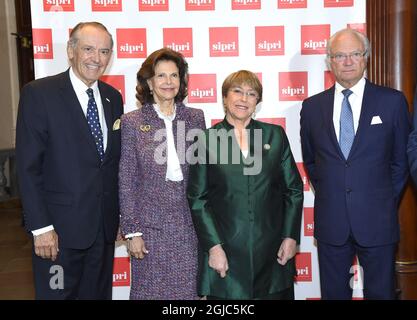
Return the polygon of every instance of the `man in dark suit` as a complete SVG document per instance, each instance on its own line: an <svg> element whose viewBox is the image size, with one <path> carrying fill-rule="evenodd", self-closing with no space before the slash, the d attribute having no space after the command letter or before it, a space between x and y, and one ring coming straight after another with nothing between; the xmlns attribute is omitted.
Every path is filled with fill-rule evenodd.
<svg viewBox="0 0 417 320"><path fill-rule="evenodd" d="M111 58L113 43L112 36L102 24L95 22L79 23L72 31L66 49L71 66L66 72L34 81L23 87L20 99L16 133L17 167L25 224L34 237L33 267L37 299L111 299L114 246L119 222L118 193L118 167L120 155L120 133L119 126L123 103L120 93L112 87L98 80L105 70Z"/></svg>
<svg viewBox="0 0 417 320"><path fill-rule="evenodd" d="M410 126L406 99L401 92L373 84L364 78L369 52L369 40L362 34L348 28L336 33L329 39L327 53L327 62L336 79L335 86L304 101L301 112L301 139L304 162L315 192L315 237L317 241L322 299L352 299L352 284L350 270L355 253L363 269L364 289L364 298L369 299L393 299L395 291L395 275L394 270L396 245L399 239L399 227L397 213L400 196L408 175L406 147Z"/></svg>
<svg viewBox="0 0 417 320"><path fill-rule="evenodd" d="M412 178L415 184L417 185L417 86L416 88L414 97L413 118L413 129L409 137L407 150L410 172Z"/></svg>

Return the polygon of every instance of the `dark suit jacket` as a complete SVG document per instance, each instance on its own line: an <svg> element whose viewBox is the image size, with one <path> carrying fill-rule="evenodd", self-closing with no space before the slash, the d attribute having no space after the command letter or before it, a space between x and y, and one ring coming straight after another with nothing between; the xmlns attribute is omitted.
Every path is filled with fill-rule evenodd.
<svg viewBox="0 0 417 320"><path fill-rule="evenodd" d="M413 115L413 129L409 136L407 152L408 153L408 157L410 172L412 178L415 184L417 184L417 86L416 88L414 100Z"/></svg>
<svg viewBox="0 0 417 320"><path fill-rule="evenodd" d="M188 197L194 223L202 250L199 268L199 295L209 295L229 299L249 299L263 297L283 290L292 286L295 273L294 259L289 260L284 267L277 262L277 252L284 238L289 237L299 242L301 225L301 217L303 201L303 184L294 161L286 134L281 127L252 120L246 129L250 130L249 155L254 157L254 151L259 150L256 167L262 169L252 171L253 174L244 175L244 168L254 168L253 164L244 164L239 148L233 134L233 127L225 120L206 131L201 143L198 152L203 152L202 157L207 164L201 163L190 166ZM229 267L226 277L222 279L208 264L208 250L215 245L221 244L227 256ZM224 139L215 137L223 131L231 134L232 138ZM232 150L237 150L238 161L233 161ZM254 139L256 130L261 133L259 142ZM213 133L215 138L210 138Z"/></svg>
<svg viewBox="0 0 417 320"><path fill-rule="evenodd" d="M365 88L359 124L349 157L345 160L338 143L333 124L334 87L305 100L301 112L301 139L304 162L315 191L315 237L320 241L336 245L344 244L351 233L358 243L363 246L375 246L394 243L399 240L399 229L397 211L400 195L408 176L406 148L410 125L406 99L402 93L393 89L377 86L367 81ZM371 125L374 116L379 116L383 123Z"/></svg>
<svg viewBox="0 0 417 320"><path fill-rule="evenodd" d="M104 229L107 241L114 242L117 232L119 217L118 194L118 167L120 155L120 130L113 130L114 123L122 114L123 103L120 93L112 87L100 81L99 85L108 131L108 140L104 161L101 163L86 119L69 78L69 70L63 73L34 81L24 87L21 94L17 121L16 142L17 166L21 198L23 203L25 224L28 230L35 230L52 224L58 234L60 246L81 249L89 247L96 238L100 222L104 224Z"/></svg>

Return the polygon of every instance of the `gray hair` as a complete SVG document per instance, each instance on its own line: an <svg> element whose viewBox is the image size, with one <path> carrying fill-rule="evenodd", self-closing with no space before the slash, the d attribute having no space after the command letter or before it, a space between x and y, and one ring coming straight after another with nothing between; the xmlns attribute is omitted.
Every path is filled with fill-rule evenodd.
<svg viewBox="0 0 417 320"><path fill-rule="evenodd" d="M346 28L341 30L340 30L334 34L330 37L327 43L326 51L327 55L327 59L325 60L329 61L331 54L331 50L334 39L335 39L342 34L349 33L355 36L362 42L365 52L364 58L368 58L370 53L370 43L368 38L362 33L356 30L350 28Z"/></svg>
<svg viewBox="0 0 417 320"><path fill-rule="evenodd" d="M83 28L89 26L95 27L100 29L104 31L109 35L111 42L111 48L112 50L114 44L112 35L102 23L92 21L94 22L81 22L76 25L71 31L69 40L68 41L68 46L70 46L74 49L76 47L79 40L78 35L79 31Z"/></svg>

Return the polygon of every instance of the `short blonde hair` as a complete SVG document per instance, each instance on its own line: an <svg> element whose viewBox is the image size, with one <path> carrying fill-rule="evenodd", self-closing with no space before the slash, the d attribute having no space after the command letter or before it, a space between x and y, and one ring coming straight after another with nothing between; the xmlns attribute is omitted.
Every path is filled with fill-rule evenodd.
<svg viewBox="0 0 417 320"><path fill-rule="evenodd" d="M250 71L246 70L240 70L233 73L228 76L224 81L222 87L222 95L224 99L227 96L228 92L232 87L239 86L245 84L249 86L257 92L258 96L257 103L262 102L262 94L263 90L262 85L259 79L256 74Z"/></svg>

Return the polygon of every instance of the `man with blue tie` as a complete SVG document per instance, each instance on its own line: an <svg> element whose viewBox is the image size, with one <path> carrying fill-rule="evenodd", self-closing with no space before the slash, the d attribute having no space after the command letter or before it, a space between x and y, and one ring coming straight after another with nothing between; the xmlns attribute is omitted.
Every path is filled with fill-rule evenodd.
<svg viewBox="0 0 417 320"><path fill-rule="evenodd" d="M118 168L120 156L120 118L123 106L122 97L116 89L98 80L104 73L112 55L113 39L105 26L96 22L79 23L71 32L67 47L67 54L71 67L65 72L31 82L23 88L20 98L16 132L16 156L20 191L24 214L25 226L33 235L33 269L35 281L36 299L111 299L114 247L119 221L118 192Z"/></svg>
<svg viewBox="0 0 417 320"><path fill-rule="evenodd" d="M409 166L410 170L410 174L415 184L417 185L417 86L416 88L414 97L413 108L413 127L412 132L411 132L409 137L407 150L408 156Z"/></svg>
<svg viewBox="0 0 417 320"><path fill-rule="evenodd" d="M337 82L333 87L307 99L303 102L301 113L301 140L304 163L315 192L315 236L317 243L320 273L321 293L323 299L352 299L351 265L356 254L363 271L364 299L395 299L395 259L396 245L399 240L399 226L397 212L402 190L406 182L408 174L406 148L410 125L407 103L403 94L396 90L375 85L364 77L369 53L369 41L363 34L351 29L343 29L336 33L329 39L327 49L327 62Z"/></svg>

